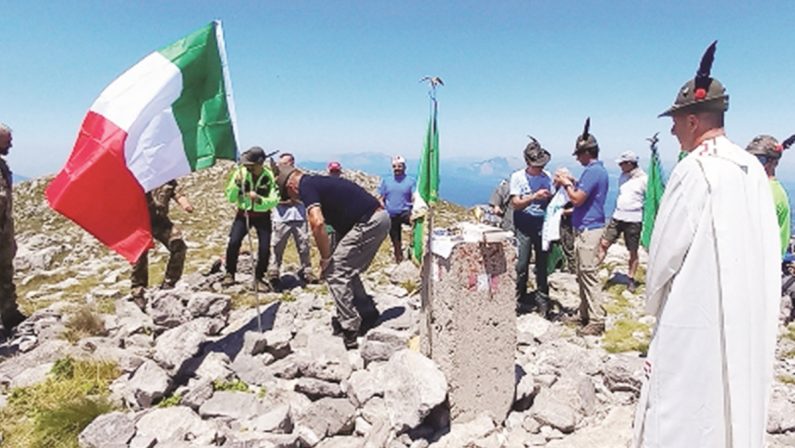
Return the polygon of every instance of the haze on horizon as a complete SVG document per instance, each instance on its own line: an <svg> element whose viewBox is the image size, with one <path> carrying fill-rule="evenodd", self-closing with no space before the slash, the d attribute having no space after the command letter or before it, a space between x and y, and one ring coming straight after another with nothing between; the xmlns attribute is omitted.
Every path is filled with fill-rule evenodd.
<svg viewBox="0 0 795 448"><path fill-rule="evenodd" d="M791 106L795 85L786 61L793 60L795 2L696 2L579 1L435 2L254 2L61 2L0 0L5 22L0 44L4 57L0 120L14 128L14 146L9 157L13 171L32 178L59 170L69 155L81 122L91 103L112 80L151 52L178 39L214 19L223 20L237 110L241 149L256 144L295 153L299 160L324 160L335 154L374 152L419 157L428 116L427 87L417 81L425 75L439 75L446 83L438 92L442 158L488 159L495 156L517 157L531 134L553 153L554 161L572 166L571 147L587 115L607 160L628 149L647 155L645 138L659 131L661 156L670 169L678 151L669 120L655 117L672 102L679 87L694 74L703 50L712 40L719 39L713 74L726 85L731 98L727 121L727 135L742 147L759 132L783 138L795 132L795 113ZM785 155L780 168L782 176L795 176L795 160Z"/></svg>

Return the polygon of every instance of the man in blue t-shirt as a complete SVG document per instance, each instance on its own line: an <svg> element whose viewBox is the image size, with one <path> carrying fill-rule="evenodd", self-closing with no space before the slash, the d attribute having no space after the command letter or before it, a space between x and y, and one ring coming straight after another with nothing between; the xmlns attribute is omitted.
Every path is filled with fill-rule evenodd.
<svg viewBox="0 0 795 448"><path fill-rule="evenodd" d="M412 204L412 197L415 187L415 180L405 174L406 168L405 159L398 154L392 160L393 177L384 177L378 189L379 200L390 216L391 224L389 235L393 245L396 264L403 261L402 244L402 224L410 224Z"/></svg>
<svg viewBox="0 0 795 448"><path fill-rule="evenodd" d="M551 157L549 152L541 147L533 137L524 150L524 157L527 167L512 174L510 180L509 194L513 213L513 220L518 246L516 289L517 305L535 305L542 316L547 317L549 310L549 292L547 278L547 251L542 250L542 233L545 211L551 197L551 177L543 170ZM531 251L535 253L535 267L536 291L533 298L526 297L527 291L528 271Z"/></svg>
<svg viewBox="0 0 795 448"><path fill-rule="evenodd" d="M580 293L579 320L582 326L578 333L582 335L598 335L604 332L605 313L597 277L598 269L598 250L605 223L604 206L609 186L608 176L602 162L598 160L599 148L595 137L589 133L590 120L587 119L583 134L576 139L574 155L579 163L585 167L578 182L569 175L562 173L556 173L555 182L564 188L574 206L572 217L572 225L576 234L575 243L575 251L577 262L577 279Z"/></svg>

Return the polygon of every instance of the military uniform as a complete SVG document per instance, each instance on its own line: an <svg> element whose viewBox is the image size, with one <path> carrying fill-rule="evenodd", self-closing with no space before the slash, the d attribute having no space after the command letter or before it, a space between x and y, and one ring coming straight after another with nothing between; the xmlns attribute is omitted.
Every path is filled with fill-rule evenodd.
<svg viewBox="0 0 795 448"><path fill-rule="evenodd" d="M172 288L180 278L183 272L187 247L179 230L168 217L170 202L180 196L181 191L175 179L151 191L146 195L153 238L160 242L168 248L170 255L163 282L162 288ZM132 284L133 292L140 294L148 285L148 255L145 251L133 266L132 277Z"/></svg>
<svg viewBox="0 0 795 448"><path fill-rule="evenodd" d="M14 274L13 259L16 253L16 246L12 208L12 174L5 160L0 157L0 316L2 316L2 327L9 329L14 327L25 318L18 310L16 302L16 294L13 279Z"/></svg>

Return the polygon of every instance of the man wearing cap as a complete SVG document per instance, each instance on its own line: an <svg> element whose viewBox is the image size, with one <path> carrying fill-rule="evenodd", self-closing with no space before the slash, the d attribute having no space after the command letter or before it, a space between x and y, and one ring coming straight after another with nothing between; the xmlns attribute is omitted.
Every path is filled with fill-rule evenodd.
<svg viewBox="0 0 795 448"><path fill-rule="evenodd" d="M795 135L791 136L780 145L774 137L767 135L759 135L752 140L747 147L746 150L757 158L764 168L765 172L768 177L774 202L778 225L782 256L786 253L791 237L791 220L789 200L788 195L776 177L776 169L784 150L788 149L795 141Z"/></svg>
<svg viewBox="0 0 795 448"><path fill-rule="evenodd" d="M579 135L575 143L575 150L573 154L584 169L579 180L575 182L572 176L561 170L556 175L556 183L564 188L574 206L572 214L572 226L575 232L575 254L577 262L577 277L580 299L578 322L583 326L578 332L582 335L600 335L604 330L605 312L597 276L599 264L599 245L605 224L604 206L609 187L608 176L602 162L598 160L599 148L596 138L589 131L591 119L587 118L583 133Z"/></svg>
<svg viewBox="0 0 795 448"><path fill-rule="evenodd" d="M266 157L263 148L254 146L241 155L241 166L236 167L230 178L225 191L228 201L236 205L237 211L231 229L226 254L226 274L222 282L223 287L234 285L239 253L242 242L251 227L255 228L258 238L257 262L254 272L258 290L263 291L271 291L270 285L263 281L269 261L271 233L271 210L279 203L279 196L270 167L264 166Z"/></svg>
<svg viewBox="0 0 795 448"><path fill-rule="evenodd" d="M540 314L546 318L549 311L549 291L547 279L547 251L542 250L542 231L546 208L551 197L551 177L543 170L551 157L549 152L541 147L540 143L531 136L531 141L527 144L523 154L527 167L511 174L509 190L518 247L518 255L516 263L516 290L517 306L535 304ZM535 275L536 291L533 298L528 299L527 292L528 272L531 252L535 254Z"/></svg>
<svg viewBox="0 0 795 448"><path fill-rule="evenodd" d="M332 161L328 163L327 167L327 171L329 176L337 177L341 176L342 172L342 168L340 162L336 161Z"/></svg>
<svg viewBox="0 0 795 448"><path fill-rule="evenodd" d="M278 288L280 281L280 271L286 246L291 236L295 243L301 265L298 275L301 281L305 283L316 283L316 279L312 271L306 221L306 213L304 205L299 201L290 199L280 202L275 208L272 217L272 243L274 255L274 262L269 269L270 284ZM295 163L294 155L288 153L283 153L278 160L281 165L294 167Z"/></svg>
<svg viewBox="0 0 795 448"><path fill-rule="evenodd" d="M644 368L646 375L638 405L634 427L636 447L731 447L760 448L764 446L780 299L779 290L780 248L773 201L766 174L756 158L730 141L723 130L724 113L728 108L728 96L722 83L710 77L716 42L707 49L695 77L680 89L673 106L660 115L673 118L672 132L687 155L675 166L667 183L651 238L646 288L648 313L657 319Z"/></svg>
<svg viewBox="0 0 795 448"><path fill-rule="evenodd" d="M152 236L163 244L169 250L169 256L163 281L159 289L173 289L183 272L187 248L179 228L173 224L169 217L170 201L175 201L185 212L193 213L193 207L183 192L176 180L172 180L146 194ZM144 251L133 266L131 278L131 296L134 303L144 311L146 305L145 291L148 286L148 251Z"/></svg>
<svg viewBox="0 0 795 448"><path fill-rule="evenodd" d="M378 190L379 200L390 216L391 224L389 235L392 242L396 264L403 261L402 242L402 224L410 224L412 204L412 195L415 188L415 180L406 174L406 167L405 160L402 156L398 155L392 158L393 176L383 178Z"/></svg>
<svg viewBox="0 0 795 448"><path fill-rule="evenodd" d="M346 179L328 176L308 175L288 166L280 166L277 180L282 196L302 201L306 205L309 225L321 257L321 277L325 279L336 304L337 318L345 346L350 349L358 346L357 337L375 323L379 315L372 300L366 293L360 277L368 268L389 230L391 222L388 214L383 209L378 200L358 185ZM325 228L326 222L333 227L339 238L336 247L332 252Z"/></svg>
<svg viewBox="0 0 795 448"><path fill-rule="evenodd" d="M603 261L609 248L619 237L623 233L625 243L629 254L628 269L629 283L628 288L630 292L634 292L636 287L634 278L639 264L638 251L642 227L644 198L647 184L647 175L638 165L638 158L633 151L625 151L616 161L622 172L619 178L619 191L614 212L610 221L602 237L599 252L599 265Z"/></svg>
<svg viewBox="0 0 795 448"><path fill-rule="evenodd" d="M0 179L0 339L5 336L10 337L13 330L27 317L19 311L16 301L16 293L13 281L14 273L13 259L16 253L16 246L12 204L13 200L12 187L12 174L4 157L7 156L12 145L12 130L6 125L0 122L0 157Z"/></svg>

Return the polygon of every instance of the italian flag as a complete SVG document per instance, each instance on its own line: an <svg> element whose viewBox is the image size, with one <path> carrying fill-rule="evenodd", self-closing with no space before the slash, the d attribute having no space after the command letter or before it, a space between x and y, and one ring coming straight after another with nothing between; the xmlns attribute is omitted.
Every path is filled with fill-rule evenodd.
<svg viewBox="0 0 795 448"><path fill-rule="evenodd" d="M169 46L150 54L111 83L91 106L83 121L73 150L64 167L46 189L46 196L52 208L78 224L110 248L133 263L153 244L145 193L173 179L213 165L217 159L237 159L235 116L221 25L217 20Z"/></svg>

